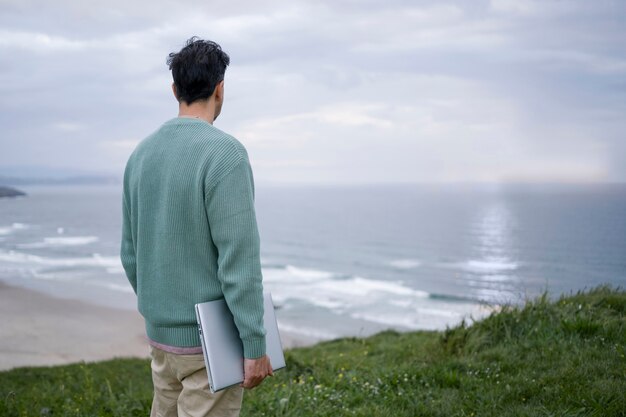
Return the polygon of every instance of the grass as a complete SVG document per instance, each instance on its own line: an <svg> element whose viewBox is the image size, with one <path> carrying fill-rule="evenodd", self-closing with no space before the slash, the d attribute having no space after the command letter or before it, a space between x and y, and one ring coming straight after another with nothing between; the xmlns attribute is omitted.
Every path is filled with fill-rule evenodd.
<svg viewBox="0 0 626 417"><path fill-rule="evenodd" d="M465 323L443 332L383 333L364 339L350 338L323 343L313 347L290 350L285 354L289 366L254 390L245 393L242 416L516 416L626 416L626 291L605 286L552 301L545 295L520 307L509 306L470 326ZM120 359L104 362L42 368L22 368L0 373L0 416L145 416L149 414L152 392L149 363L145 360Z"/></svg>

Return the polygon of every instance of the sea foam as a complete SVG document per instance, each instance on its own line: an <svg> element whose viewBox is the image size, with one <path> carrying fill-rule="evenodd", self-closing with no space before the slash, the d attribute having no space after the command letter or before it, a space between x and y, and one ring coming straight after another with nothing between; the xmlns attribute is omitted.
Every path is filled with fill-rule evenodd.
<svg viewBox="0 0 626 417"><path fill-rule="evenodd" d="M8 226L4 226L0 227L0 235L8 235L13 233L14 231L19 230L23 230L29 228L29 225L24 223L13 223L12 225Z"/></svg>
<svg viewBox="0 0 626 417"><path fill-rule="evenodd" d="M289 265L280 267L274 266L263 269L265 287L272 292L274 298L277 303L286 306L285 310L289 310L302 302L338 314L350 314L358 310L367 310L369 306L381 305L396 309L401 306L391 304L401 302L408 307L418 300L423 300L429 298L429 293L411 288L398 281L390 281L367 278L359 276L348 276L335 272L305 269ZM381 315L387 314L381 310Z"/></svg>
<svg viewBox="0 0 626 417"><path fill-rule="evenodd" d="M84 266L91 267L95 266L106 267L117 267L120 262L118 257L102 256L98 254L94 254L89 257L63 258L54 258L39 256L10 250L9 252L0 251L0 261L9 263L26 264L49 266L62 266L67 267Z"/></svg>
<svg viewBox="0 0 626 417"><path fill-rule="evenodd" d="M278 320L278 325L279 329L284 331L288 333L300 335L310 337L317 339L326 340L334 339L340 337L340 335L319 329L319 328L306 327L291 325L287 324L280 320Z"/></svg>
<svg viewBox="0 0 626 417"><path fill-rule="evenodd" d="M389 262L387 263L391 266L398 269L413 269L418 267L422 264L419 260L413 259L397 259Z"/></svg>
<svg viewBox="0 0 626 417"><path fill-rule="evenodd" d="M23 244L18 244L17 247L25 249L38 248L46 248L68 246L79 246L91 244L99 241L99 238L96 236L74 236L72 237L69 236L65 237L45 237L42 242L38 242Z"/></svg>
<svg viewBox="0 0 626 417"><path fill-rule="evenodd" d="M134 294L134 291L130 283L120 284L108 282L96 281L92 281L91 284L105 288L111 290L118 292L128 293L130 294Z"/></svg>
<svg viewBox="0 0 626 417"><path fill-rule="evenodd" d="M327 280L319 282L317 287L330 293L343 294L347 296L355 296L364 297L376 292L405 296L425 298L430 295L426 292L414 290L399 283L375 280L359 277L355 277L347 280Z"/></svg>

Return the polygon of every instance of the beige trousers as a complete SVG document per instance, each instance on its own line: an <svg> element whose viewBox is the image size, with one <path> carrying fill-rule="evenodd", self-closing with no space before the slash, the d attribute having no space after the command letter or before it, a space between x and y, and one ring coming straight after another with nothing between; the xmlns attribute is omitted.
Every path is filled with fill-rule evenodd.
<svg viewBox="0 0 626 417"><path fill-rule="evenodd" d="M237 386L212 394L209 389L206 369L203 354L182 355L169 353L150 345L151 364L154 389L154 396L150 417L238 417L240 412L243 394L243 388Z"/></svg>

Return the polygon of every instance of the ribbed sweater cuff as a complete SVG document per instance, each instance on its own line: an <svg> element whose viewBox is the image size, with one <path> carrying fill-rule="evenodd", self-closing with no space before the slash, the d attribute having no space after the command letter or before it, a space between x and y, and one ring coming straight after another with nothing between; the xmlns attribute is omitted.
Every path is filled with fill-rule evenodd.
<svg viewBox="0 0 626 417"><path fill-rule="evenodd" d="M262 338L246 339L242 340L244 353L244 357L247 359L254 359L262 357L266 354L266 348L265 337L260 337Z"/></svg>
<svg viewBox="0 0 626 417"><path fill-rule="evenodd" d="M166 345L178 347L194 347L201 346L201 342L197 325L170 327L157 326L147 321L146 322L146 332L148 337L154 341Z"/></svg>

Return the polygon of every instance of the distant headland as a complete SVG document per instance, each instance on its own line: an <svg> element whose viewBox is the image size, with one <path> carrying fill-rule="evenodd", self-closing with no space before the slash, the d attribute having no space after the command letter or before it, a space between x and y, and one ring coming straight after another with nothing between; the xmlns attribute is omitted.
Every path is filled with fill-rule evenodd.
<svg viewBox="0 0 626 417"><path fill-rule="evenodd" d="M11 197L24 196L27 194L23 192L14 188L9 187L5 186L0 186L0 198L5 197Z"/></svg>

